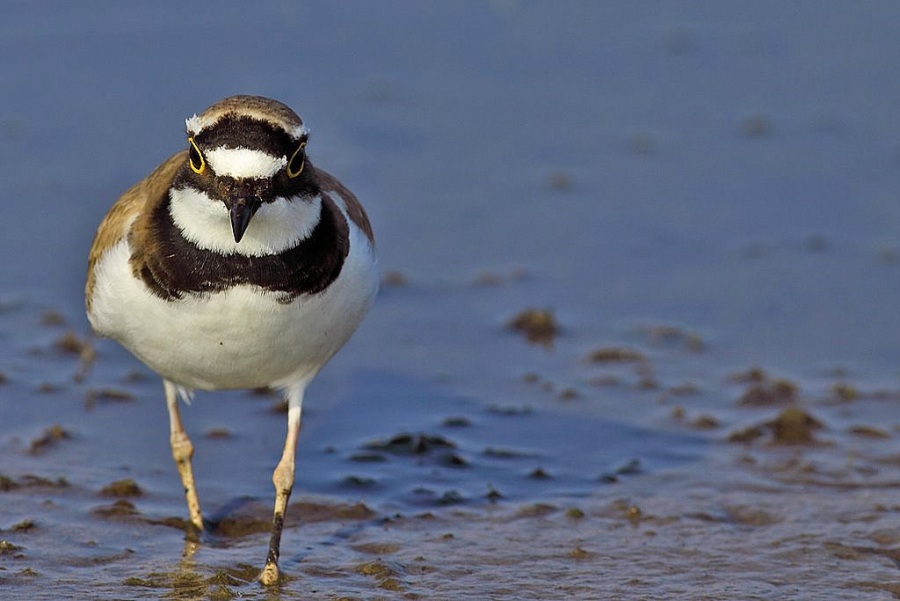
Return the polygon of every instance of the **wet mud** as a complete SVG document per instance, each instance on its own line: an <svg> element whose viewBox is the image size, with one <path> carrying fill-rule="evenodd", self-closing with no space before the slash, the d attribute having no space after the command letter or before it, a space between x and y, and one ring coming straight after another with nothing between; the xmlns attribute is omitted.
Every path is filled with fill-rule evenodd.
<svg viewBox="0 0 900 601"><path fill-rule="evenodd" d="M810 387L755 366L672 386L660 367L674 358L696 356L696 350L642 333L626 346L599 346L574 360L581 375L578 398L562 398L548 382L551 371L534 372L519 385L532 390L529 403L487 404L452 395L452 386L363 374L362 386L322 414L312 413L312 443L300 449L299 483L285 523L284 577L277 594L285 598L450 598L462 591L491 598L639 598L649 592L702 599L761 598L820 589L891 598L900 538L896 525L900 425L892 421L900 389L868 389L847 380ZM198 535L187 521L174 467L168 464L163 405L153 378L134 378L126 355L112 395L97 393L97 373L114 367L102 352L85 380L80 355L62 350L53 332L65 326L40 323L40 310L23 303L0 314L8 329L14 322L23 339L45 339L47 346L9 352L20 360L3 385L6 393L29 399L32 425L4 439L6 462L0 481L4 503L0 528L1 584L7 592L40 596L47 586L57 595L94 578L97 598L271 598L256 581L271 522L269 490L229 475L257 469L261 485L277 452L240 461L248 446L259 446L256 428L276 429L284 415L271 411L272 395L262 391L231 395L237 411L255 412L259 425L209 428L198 439L199 458L211 445L232 456L232 470L218 466L216 479L227 481L210 498L207 531ZM656 417L632 419L638 427L596 419L590 405L614 391L644 406ZM158 414L158 427L146 443L134 442L133 426L120 425L117 439L103 445L90 421L105 413L112 423L133 424L149 412ZM370 419L341 434L319 427L347 428L343 411L365 412L365 401L379 403L388 420ZM517 352L530 347L526 339L510 342L501 330L490 334ZM389 425L403 412L420 415L399 431ZM51 392L34 377L58 374ZM706 579L697 576L697 565L717 566ZM54 414L61 422L39 427L45 413ZM597 370L616 375L597 384ZM827 576L815 566L829 564ZM561 334L556 347L570 343Z"/></svg>

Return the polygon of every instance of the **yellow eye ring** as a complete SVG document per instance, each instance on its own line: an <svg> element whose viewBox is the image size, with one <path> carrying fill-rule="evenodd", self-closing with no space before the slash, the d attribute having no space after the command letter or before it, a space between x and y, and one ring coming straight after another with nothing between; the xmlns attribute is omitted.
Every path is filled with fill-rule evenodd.
<svg viewBox="0 0 900 601"><path fill-rule="evenodd" d="M306 142L301 143L288 162L286 172L289 178L296 178L301 174L305 166L305 153L303 152L306 145ZM299 157L299 167L295 167L295 162Z"/></svg>
<svg viewBox="0 0 900 601"><path fill-rule="evenodd" d="M192 137L187 137L190 145L189 152L189 160L191 169L198 174L202 174L206 168L206 163L202 153Z"/></svg>

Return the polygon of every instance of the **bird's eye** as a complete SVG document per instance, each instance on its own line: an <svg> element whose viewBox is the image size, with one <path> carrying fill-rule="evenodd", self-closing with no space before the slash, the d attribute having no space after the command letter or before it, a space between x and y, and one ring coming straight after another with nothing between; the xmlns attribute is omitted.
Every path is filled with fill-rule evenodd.
<svg viewBox="0 0 900 601"><path fill-rule="evenodd" d="M189 157L191 169L198 174L202 174L206 168L206 163L204 158L193 138L189 136L188 140L190 145L189 152Z"/></svg>
<svg viewBox="0 0 900 601"><path fill-rule="evenodd" d="M304 141L299 146L289 160L286 171L289 178L297 178L302 172L305 165L305 150L306 142Z"/></svg>

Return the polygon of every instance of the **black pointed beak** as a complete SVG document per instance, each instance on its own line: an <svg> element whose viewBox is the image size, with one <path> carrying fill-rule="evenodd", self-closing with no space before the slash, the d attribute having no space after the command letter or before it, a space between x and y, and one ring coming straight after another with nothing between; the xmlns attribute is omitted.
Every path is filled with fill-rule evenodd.
<svg viewBox="0 0 900 601"><path fill-rule="evenodd" d="M258 205L253 200L245 198L236 198L231 203L229 207L230 218L235 242L240 242L255 212Z"/></svg>

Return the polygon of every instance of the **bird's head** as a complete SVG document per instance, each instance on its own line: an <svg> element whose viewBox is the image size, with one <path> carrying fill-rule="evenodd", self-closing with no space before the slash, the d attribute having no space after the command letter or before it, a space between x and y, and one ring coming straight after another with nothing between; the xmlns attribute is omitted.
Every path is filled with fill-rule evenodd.
<svg viewBox="0 0 900 601"><path fill-rule="evenodd" d="M201 211L208 211L210 220L218 218L220 224L227 215L235 245L243 239L254 217L262 207L288 203L304 203L304 199L315 198L319 191L306 152L309 133L299 116L287 106L275 100L256 96L233 96L217 102L199 114L186 119L187 141L187 159L172 188L199 205Z"/></svg>

